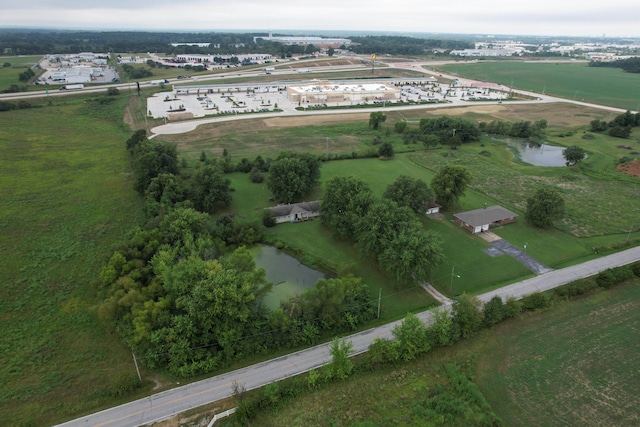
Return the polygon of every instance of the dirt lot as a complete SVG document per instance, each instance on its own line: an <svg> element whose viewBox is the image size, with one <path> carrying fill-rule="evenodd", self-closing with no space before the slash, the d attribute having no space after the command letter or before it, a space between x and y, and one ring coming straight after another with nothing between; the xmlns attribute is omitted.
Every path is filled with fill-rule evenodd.
<svg viewBox="0 0 640 427"><path fill-rule="evenodd" d="M392 125L395 121L404 118L411 120L419 120L420 118L446 115L455 116L464 116L470 119L481 120L504 120L509 121L526 120L533 121L543 119L548 120L550 127L568 128L587 125L591 120L606 118L608 114L600 110L564 103L523 105L519 104L508 104L496 105L480 104L466 107L440 108L436 110L401 110L387 113L387 123ZM236 121L203 125L199 126L195 131L179 135L162 135L159 140L181 144L187 144L205 139L210 139L226 135L249 131L256 132L267 129L272 130L308 126L314 126L357 121L368 121L369 113L342 114L293 117L283 117Z"/></svg>

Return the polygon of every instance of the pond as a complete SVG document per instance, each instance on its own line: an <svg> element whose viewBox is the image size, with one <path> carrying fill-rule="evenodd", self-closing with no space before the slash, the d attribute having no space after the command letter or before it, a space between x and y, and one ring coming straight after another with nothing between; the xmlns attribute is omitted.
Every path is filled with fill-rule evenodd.
<svg viewBox="0 0 640 427"><path fill-rule="evenodd" d="M265 304L271 309L279 307L280 302L296 295L303 293L305 290L313 287L318 279L325 278L325 274L321 272L310 268L302 264L295 258L271 246L261 245L252 250L256 267L266 269L266 280L274 284L272 290L264 299Z"/></svg>
<svg viewBox="0 0 640 427"><path fill-rule="evenodd" d="M554 146L543 143L534 142L518 139L507 138L505 139L493 139L496 141L504 143L509 147L517 151L516 156L523 162L536 166L540 166L559 167L566 166L566 162L562 153L565 147Z"/></svg>

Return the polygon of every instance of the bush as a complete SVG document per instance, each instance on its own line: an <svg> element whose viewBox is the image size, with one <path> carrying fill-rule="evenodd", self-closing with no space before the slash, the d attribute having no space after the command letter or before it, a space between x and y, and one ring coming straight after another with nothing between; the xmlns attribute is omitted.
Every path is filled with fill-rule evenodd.
<svg viewBox="0 0 640 427"><path fill-rule="evenodd" d="M612 287L616 284L616 278L614 274L612 269L608 269L599 273L596 277L596 282L598 286L603 288L608 289Z"/></svg>
<svg viewBox="0 0 640 427"><path fill-rule="evenodd" d="M505 318L514 318L518 316L522 310L522 302L518 300L513 297L509 297L505 303L504 310Z"/></svg>
<svg viewBox="0 0 640 427"><path fill-rule="evenodd" d="M254 167L251 169L250 176L250 180L254 183L261 183L265 180L265 176L258 168Z"/></svg>
<svg viewBox="0 0 640 427"><path fill-rule="evenodd" d="M529 310L534 310L538 309L545 308L551 305L551 298L549 294L540 292L537 292L526 296L522 298L522 308Z"/></svg>
<svg viewBox="0 0 640 427"><path fill-rule="evenodd" d="M262 219L263 225L266 227L273 227L277 224L270 210L265 209L263 212Z"/></svg>

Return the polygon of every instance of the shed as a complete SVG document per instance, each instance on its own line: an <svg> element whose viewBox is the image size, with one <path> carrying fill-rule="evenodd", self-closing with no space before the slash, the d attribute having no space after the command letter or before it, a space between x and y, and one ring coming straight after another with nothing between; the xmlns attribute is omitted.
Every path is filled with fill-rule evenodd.
<svg viewBox="0 0 640 427"><path fill-rule="evenodd" d="M500 206L496 205L479 209L454 214L455 222L464 227L472 233L476 234L484 231L488 231L490 227L502 225L515 222L516 218L518 215Z"/></svg>
<svg viewBox="0 0 640 427"><path fill-rule="evenodd" d="M291 204L279 205L273 207L267 208L271 213L276 223L291 222L301 222L312 219L320 215L320 201L311 201L309 202L304 202Z"/></svg>
<svg viewBox="0 0 640 427"><path fill-rule="evenodd" d="M426 209L425 214L428 215L435 214L439 213L440 209L442 206L436 202L431 202L426 205Z"/></svg>

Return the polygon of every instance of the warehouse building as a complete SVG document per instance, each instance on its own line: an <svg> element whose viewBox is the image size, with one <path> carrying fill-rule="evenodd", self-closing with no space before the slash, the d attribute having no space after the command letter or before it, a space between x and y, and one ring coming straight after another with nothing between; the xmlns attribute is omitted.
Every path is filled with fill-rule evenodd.
<svg viewBox="0 0 640 427"><path fill-rule="evenodd" d="M401 93L401 89L386 83L356 83L350 84L327 82L313 82L315 83L305 85L291 86L287 86L287 96L290 101L297 103L310 103L317 104L350 102L396 101L400 99Z"/></svg>

